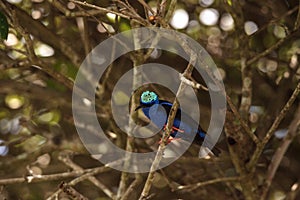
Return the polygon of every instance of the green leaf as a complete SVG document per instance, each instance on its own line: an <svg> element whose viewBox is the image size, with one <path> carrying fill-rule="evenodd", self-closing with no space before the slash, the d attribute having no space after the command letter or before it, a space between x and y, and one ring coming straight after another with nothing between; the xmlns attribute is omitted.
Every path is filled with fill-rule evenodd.
<svg viewBox="0 0 300 200"><path fill-rule="evenodd" d="M0 11L0 37L1 39L5 39L6 40L8 36L8 31L9 29L7 20L5 15L3 15Z"/></svg>
<svg viewBox="0 0 300 200"><path fill-rule="evenodd" d="M230 6L232 6L232 1L231 0L227 0L227 4Z"/></svg>
<svg viewBox="0 0 300 200"><path fill-rule="evenodd" d="M18 147L22 147L26 152L33 152L39 150L42 146L43 145L47 142L47 138L44 137L40 135L35 135L27 139L23 142L14 146Z"/></svg>

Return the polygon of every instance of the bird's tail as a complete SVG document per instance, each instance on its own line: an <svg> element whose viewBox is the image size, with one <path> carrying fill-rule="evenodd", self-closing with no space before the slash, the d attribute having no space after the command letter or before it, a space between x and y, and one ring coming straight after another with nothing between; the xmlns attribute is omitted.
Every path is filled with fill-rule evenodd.
<svg viewBox="0 0 300 200"><path fill-rule="evenodd" d="M205 157L210 154L212 154L218 157L221 152L221 150L213 144L212 140L206 132L205 132L201 129L199 129L196 136L194 140L195 143L201 146L199 154L200 157Z"/></svg>

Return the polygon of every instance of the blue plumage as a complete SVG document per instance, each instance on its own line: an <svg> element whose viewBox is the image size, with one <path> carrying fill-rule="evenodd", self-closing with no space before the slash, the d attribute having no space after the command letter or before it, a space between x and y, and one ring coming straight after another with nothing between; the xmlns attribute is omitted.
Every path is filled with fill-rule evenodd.
<svg viewBox="0 0 300 200"><path fill-rule="evenodd" d="M136 110L141 109L146 116L159 128L163 129L167 122L167 118L170 112L172 105L172 103L163 100L159 100L158 96L154 92L146 91L142 93L140 100L140 106L136 108ZM206 133L201 128L191 117L184 113L178 108L174 121L172 130L171 135L173 137L181 138L189 141L193 140L193 136L196 134L194 141L196 143L201 144L205 137L206 137Z"/></svg>

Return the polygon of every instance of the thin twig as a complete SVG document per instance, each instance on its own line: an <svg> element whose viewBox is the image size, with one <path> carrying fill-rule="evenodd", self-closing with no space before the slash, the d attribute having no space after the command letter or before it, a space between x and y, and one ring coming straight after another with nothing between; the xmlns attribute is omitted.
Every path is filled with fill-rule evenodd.
<svg viewBox="0 0 300 200"><path fill-rule="evenodd" d="M246 123L241 117L237 109L233 103L231 99L228 95L226 95L226 99L228 104L235 116L239 121L241 124L241 125L246 132L252 139L257 145L260 142L256 135L254 134ZM208 91L208 88L199 83L190 80L181 75L180 78L181 81L190 86L196 89L203 89L204 91Z"/></svg>
<svg viewBox="0 0 300 200"><path fill-rule="evenodd" d="M49 2L60 11L67 17L71 17L69 18L76 17L74 18L81 17L91 17L98 21L100 21L96 19L98 18L94 18L96 14L97 15L102 14L106 14L107 12L100 10L97 9L85 10L82 9L78 11L72 11L65 7L66 6L59 2L61 1L53 0L48 0L48 2Z"/></svg>
<svg viewBox="0 0 300 200"><path fill-rule="evenodd" d="M88 171L88 172L81 175L77 178L74 179L68 183L68 185L73 186L87 179L92 176L93 176L102 172L103 170L102 168L102 171L101 172L95 171L97 170ZM109 171L112 166L118 165L120 164L120 160L119 160L112 162L102 167L103 168L105 169L109 169ZM57 197L61 192L62 191L59 187L59 189L55 191L52 195L47 198L47 200L57 199Z"/></svg>
<svg viewBox="0 0 300 200"><path fill-rule="evenodd" d="M276 172L289 146L297 134L299 129L300 121L300 107L299 105L295 115L294 119L291 123L287 134L284 139L282 143L277 149L273 156L272 160L268 168L268 171L266 176L266 180L264 185L263 192L261 196L261 200L264 200L266 197Z"/></svg>
<svg viewBox="0 0 300 200"><path fill-rule="evenodd" d="M73 199L80 200L88 200L88 198L79 193L79 192L69 185L64 182L62 183L61 183L59 187L60 187L61 190Z"/></svg>
<svg viewBox="0 0 300 200"><path fill-rule="evenodd" d="M79 1L75 0L70 0L70 2L72 2L76 4L81 5L95 9L108 13L111 13L117 15L126 19L132 20L142 25L143 25L147 26L145 25L150 24L147 21L139 16L133 15L129 15L129 13L124 14L116 11L110 10L106 8L101 7L91 4L88 3L84 1L84 2Z"/></svg>
<svg viewBox="0 0 300 200"><path fill-rule="evenodd" d="M180 80L184 83L194 88L195 89L201 89L205 91L209 91L208 88L201 84L194 81L192 81L186 78L181 74L180 75Z"/></svg>
<svg viewBox="0 0 300 200"><path fill-rule="evenodd" d="M60 160L75 171L83 171L84 169L78 165L73 162L70 157L70 154L65 152L60 154L59 159ZM114 199L115 196L113 192L96 178L93 176L92 176L87 179L102 191L109 197L112 199Z"/></svg>
<svg viewBox="0 0 300 200"><path fill-rule="evenodd" d="M296 87L293 93L287 102L284 107L274 121L272 125L268 131L266 135L260 144L258 144L256 149L255 150L251 159L247 166L248 166L248 169L253 170L255 169L255 166L265 146L271 138L278 127L283 118L284 118L294 102L300 92L300 82L299 82Z"/></svg>
<svg viewBox="0 0 300 200"><path fill-rule="evenodd" d="M249 152L250 151L246 148L251 149L251 145L248 144L248 141L243 138L242 135L239 124L235 123L234 119L234 115L230 112L227 112L226 117L225 129L225 133L227 138L227 142L230 155L230 157L235 168L235 169L239 176L243 177L244 178L240 180L241 187L243 192L244 199L249 200L256 200L257 198L256 193L253 193L254 185L251 175L246 168L244 159L247 159ZM230 142L230 141L234 141L235 142Z"/></svg>
<svg viewBox="0 0 300 200"><path fill-rule="evenodd" d="M143 0L138 0L139 3L143 5L146 9L146 10L150 11L152 15L155 15L156 14L154 10Z"/></svg>
<svg viewBox="0 0 300 200"><path fill-rule="evenodd" d="M252 97L252 76L251 67L248 65L246 65L246 59L242 57L241 62L242 81L242 93L241 102L239 110L241 116L246 122L248 121L249 111L251 105Z"/></svg>
<svg viewBox="0 0 300 200"><path fill-rule="evenodd" d="M121 199L121 198L124 194L126 191L128 181L129 177L129 173L125 171L122 171L120 181L118 190L116 199ZM132 136L128 135L127 137L126 144L126 150L127 152L131 152L133 151L134 141ZM126 153L125 157L124 168L129 168L129 164L130 154L128 154Z"/></svg>
<svg viewBox="0 0 300 200"><path fill-rule="evenodd" d="M130 4L128 0L125 0L126 4L123 4L127 6L126 7L130 13L135 14L133 15L139 16L139 15L134 7ZM116 0L120 3L122 3L122 1L120 0Z"/></svg>
<svg viewBox="0 0 300 200"><path fill-rule="evenodd" d="M167 0L162 0L159 7L160 8L159 11L158 15L162 18L160 19L164 19L166 7L167 5Z"/></svg>
<svg viewBox="0 0 300 200"><path fill-rule="evenodd" d="M85 56L87 56L91 50L91 46L90 42L89 31L87 20L85 17L78 17L77 19L76 17L77 26L80 33L81 38L84 48L85 52Z"/></svg>
<svg viewBox="0 0 300 200"><path fill-rule="evenodd" d="M70 16L71 11L64 6L60 1L56 0L48 0L49 4L50 3L60 11L66 15L66 16Z"/></svg>
<svg viewBox="0 0 300 200"><path fill-rule="evenodd" d="M290 38L299 31L297 30L299 29L292 31L291 33L286 36L286 37L279 40L277 42L267 49L255 56L246 62L246 65L250 65L254 63L261 58L269 54L273 51L278 48L283 44Z"/></svg>
<svg viewBox="0 0 300 200"><path fill-rule="evenodd" d="M298 6L295 6L295 7L290 10L289 10L281 16L268 22L268 23L260 27L260 29L250 36L252 37L257 35L267 28L271 25L273 24L280 23L277 21L283 21L284 18L291 15L298 10Z"/></svg>
<svg viewBox="0 0 300 200"><path fill-rule="evenodd" d="M33 42L28 33L27 30L26 30L20 25L19 20L17 17L16 12L15 10L11 10L12 15L12 19L14 24L15 29L24 37L26 49L27 51L27 55L30 61L33 62L36 60L36 55L35 55Z"/></svg>
<svg viewBox="0 0 300 200"><path fill-rule="evenodd" d="M122 195L121 200L125 200L129 199L131 194L136 190L138 186L142 183L143 179L141 175L140 174L136 174L135 179L130 185L127 189L123 196Z"/></svg>
<svg viewBox="0 0 300 200"><path fill-rule="evenodd" d="M233 200L239 200L239 198L236 190L235 189L234 185L235 185L233 181L233 183L229 181L227 181L223 184L225 184L227 188L230 191L231 195L229 196L232 196ZM219 172L217 176L221 177L225 177L226 173L224 172L224 168L218 164L216 166L218 170L218 172Z"/></svg>
<svg viewBox="0 0 300 200"><path fill-rule="evenodd" d="M224 182L231 182L240 181L241 178L238 176L236 177L226 177L218 178L206 181L196 183L196 184L187 185L183 186L178 186L177 190L186 190L188 192L192 191L199 188L200 187L207 186L207 185L219 183Z"/></svg>
<svg viewBox="0 0 300 200"><path fill-rule="evenodd" d="M296 20L294 26L294 30L295 30L299 29L300 25L300 1L297 3L299 4L298 7L298 12Z"/></svg>
<svg viewBox="0 0 300 200"><path fill-rule="evenodd" d="M103 166L101 167L91 168L78 171L66 172L54 174L45 175L33 176L31 175L23 177L15 178L0 179L0 185L5 185L21 183L33 183L38 182L49 181L65 179L67 178L80 176L85 174L92 173L93 175L109 171L112 170L107 166Z"/></svg>
<svg viewBox="0 0 300 200"><path fill-rule="evenodd" d="M133 79L132 88L137 88L141 85L142 81L142 77L141 68L137 67L142 64L144 62L143 58L143 54L141 50L138 50L138 51L134 53L136 54L131 56L130 57L133 62ZM133 119L135 112L135 108L137 107L137 103L138 103L136 98L132 98L131 104L130 115L128 123L129 127L129 133L130 133L127 137L126 146L126 151L129 152L133 152L134 146L134 137L130 134L133 133L135 127L135 123ZM121 175L121 179L119 184L119 188L117 194L117 199L119 199L123 196L126 191L127 183L129 178L129 174L125 171L123 171ZM141 39L141 35L138 35L138 32L134 31L133 34L134 42L133 40L135 49L140 49ZM124 163L124 167L127 168L129 167L130 154L125 153L126 159ZM137 28L139 26L133 22L131 24L133 28Z"/></svg>
<svg viewBox="0 0 300 200"><path fill-rule="evenodd" d="M169 23L170 20L173 15L174 12L177 4L177 0L171 0L167 13L164 19L166 23Z"/></svg>
<svg viewBox="0 0 300 200"><path fill-rule="evenodd" d="M69 89L69 90L73 90L74 81L69 78L58 72L52 67L47 63L44 62L40 59L36 59L34 63L32 63L33 66L39 69L40 69L45 72L56 80L61 83Z"/></svg>
<svg viewBox="0 0 300 200"><path fill-rule="evenodd" d="M151 38L152 41L149 47L149 48L145 54L143 59L146 60L149 58L157 45L160 39L160 34L156 34L153 39Z"/></svg>
<svg viewBox="0 0 300 200"><path fill-rule="evenodd" d="M231 99L228 95L226 95L226 99L228 104L230 107L230 108L235 116L239 121L242 127L246 132L252 139L255 143L256 145L260 144L260 142L256 135L254 134L246 123L241 117L239 113L236 108Z"/></svg>

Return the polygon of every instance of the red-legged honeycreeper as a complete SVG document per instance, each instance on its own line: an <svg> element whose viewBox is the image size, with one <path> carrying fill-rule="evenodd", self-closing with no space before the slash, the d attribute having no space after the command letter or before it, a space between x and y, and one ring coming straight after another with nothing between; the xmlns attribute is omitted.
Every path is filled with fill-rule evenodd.
<svg viewBox="0 0 300 200"><path fill-rule="evenodd" d="M167 116L168 118L172 105L169 101L160 100L155 92L150 91L146 91L141 94L140 101L140 105L134 110L142 109L144 115L148 118L159 128L164 129L166 125L167 121ZM174 121L172 128L171 137L182 138L180 139L191 141L196 144L201 145L204 140L207 136L205 131L200 127L199 123L196 123L190 116L183 112L178 108ZM207 143L210 144L209 138L207 138Z"/></svg>

